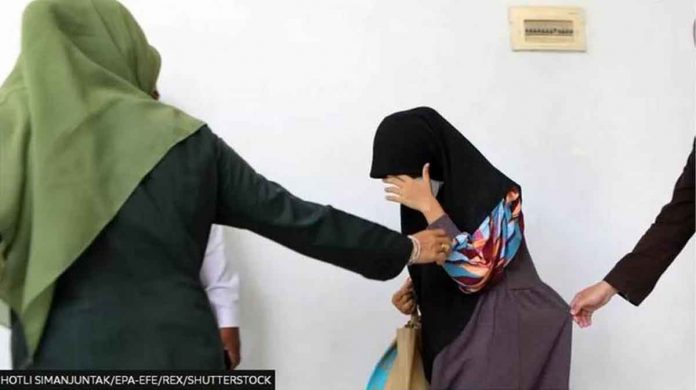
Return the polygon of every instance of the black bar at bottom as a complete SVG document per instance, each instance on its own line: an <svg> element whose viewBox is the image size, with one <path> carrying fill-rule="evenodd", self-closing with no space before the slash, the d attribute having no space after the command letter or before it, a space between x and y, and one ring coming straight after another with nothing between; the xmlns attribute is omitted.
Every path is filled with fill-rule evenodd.
<svg viewBox="0 0 696 390"><path fill-rule="evenodd" d="M275 390L275 370L202 371L157 371L151 370L139 371L48 371L0 370L0 389L44 388L97 389L134 388L142 389L193 388L213 388L261 390Z"/></svg>

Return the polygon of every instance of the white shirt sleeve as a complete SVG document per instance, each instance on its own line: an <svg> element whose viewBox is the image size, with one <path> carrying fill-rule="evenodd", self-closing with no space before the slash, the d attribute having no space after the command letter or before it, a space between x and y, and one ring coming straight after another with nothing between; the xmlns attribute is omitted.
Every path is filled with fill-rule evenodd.
<svg viewBox="0 0 696 390"><path fill-rule="evenodd" d="M218 324L218 328L233 327L239 327L239 279L238 274L232 265L226 260L223 230L221 226L213 225L211 231L207 248L205 254L200 273L200 279L206 291L210 304L214 311Z"/></svg>

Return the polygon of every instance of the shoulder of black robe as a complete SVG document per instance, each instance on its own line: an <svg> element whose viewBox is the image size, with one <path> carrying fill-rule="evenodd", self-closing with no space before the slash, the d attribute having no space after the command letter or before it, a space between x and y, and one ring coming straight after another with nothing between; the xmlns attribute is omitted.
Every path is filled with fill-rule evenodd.
<svg viewBox="0 0 696 390"><path fill-rule="evenodd" d="M421 176L423 165L431 163L431 177L444 183L440 189L437 197L444 210L461 231L474 232L512 187L520 187L496 168L465 137L434 109L427 107L421 107L388 115L378 127L373 144L373 158L370 176L376 178L403 174L415 177ZM430 379L432 364L437 354L458 336L467 324L475 308L478 298L478 294L464 294L442 267L431 264L409 267L422 317L423 357L426 376ZM427 222L421 213L401 206L401 226L403 234L411 234L426 228Z"/></svg>

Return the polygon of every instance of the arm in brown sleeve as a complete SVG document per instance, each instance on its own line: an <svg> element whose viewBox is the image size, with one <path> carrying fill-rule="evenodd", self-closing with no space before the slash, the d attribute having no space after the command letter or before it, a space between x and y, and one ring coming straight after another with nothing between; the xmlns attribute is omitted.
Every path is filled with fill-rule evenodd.
<svg viewBox="0 0 696 390"><path fill-rule="evenodd" d="M646 298L653 289L660 277L685 246L694 233L694 150L693 147L685 167L675 186L671 201L663 207L653 224L639 241L633 250L618 262L604 280L618 290L619 294L631 303L637 306Z"/></svg>
<svg viewBox="0 0 696 390"><path fill-rule="evenodd" d="M445 231L447 235L451 238L455 238L457 236L462 233L446 213L439 218L427 227L431 230L440 229Z"/></svg>

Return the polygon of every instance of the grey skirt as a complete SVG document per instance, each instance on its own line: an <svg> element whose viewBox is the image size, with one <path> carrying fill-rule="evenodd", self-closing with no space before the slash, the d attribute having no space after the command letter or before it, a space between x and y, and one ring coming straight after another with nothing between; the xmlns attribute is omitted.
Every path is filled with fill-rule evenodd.
<svg viewBox="0 0 696 390"><path fill-rule="evenodd" d="M499 283L482 293L471 319L460 335L437 355L434 362L431 383L431 390L449 389L454 390L552 390L568 389L571 354L572 323L567 303L551 288L539 278L525 243L505 271L506 275Z"/></svg>

